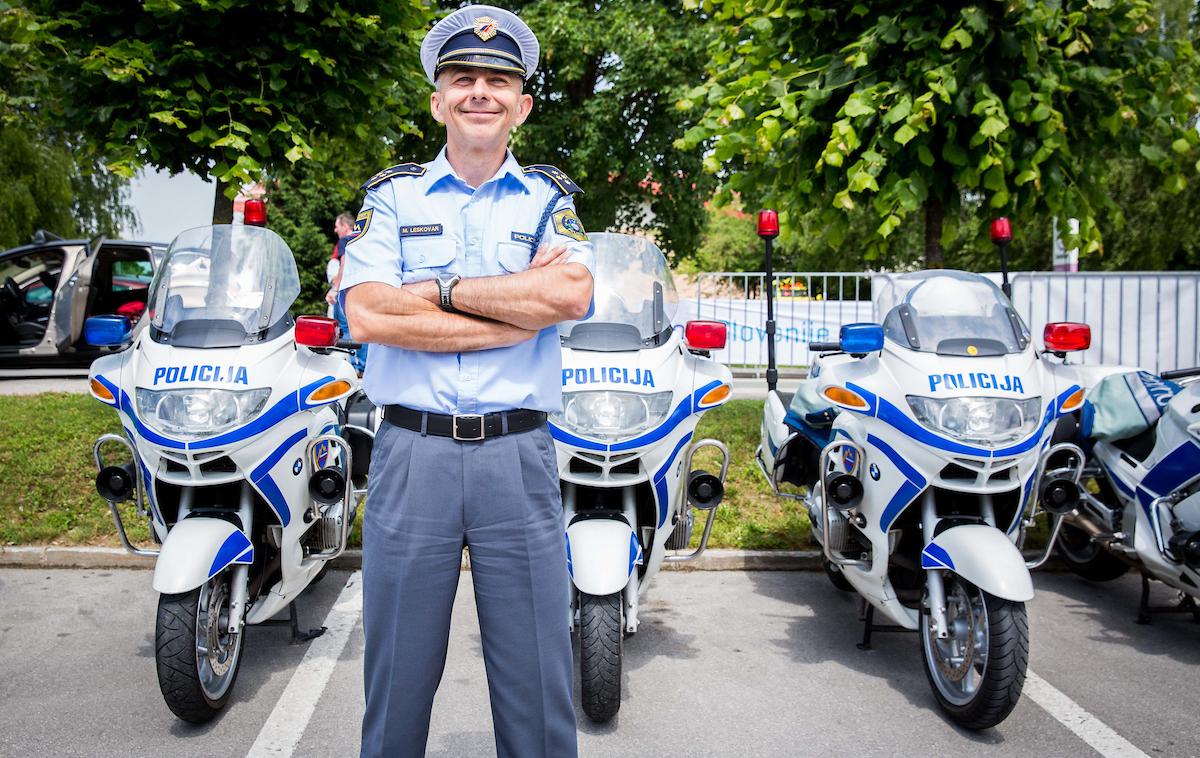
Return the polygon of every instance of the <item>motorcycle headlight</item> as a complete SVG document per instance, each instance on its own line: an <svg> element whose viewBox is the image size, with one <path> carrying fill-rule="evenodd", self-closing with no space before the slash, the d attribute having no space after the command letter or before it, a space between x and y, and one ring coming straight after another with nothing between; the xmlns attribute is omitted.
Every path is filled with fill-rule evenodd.
<svg viewBox="0 0 1200 758"><path fill-rule="evenodd" d="M1040 420L1041 404L1040 396L1024 400L986 397L963 397L940 399L908 395L907 400L916 418L926 427L962 441L994 446L1026 438L1036 429Z"/></svg>
<svg viewBox="0 0 1200 758"><path fill-rule="evenodd" d="M551 415L555 425L587 437L602 439L612 439L631 436L659 425L665 420L671 409L672 392L645 394L617 391L582 391L563 394L563 411Z"/></svg>
<svg viewBox="0 0 1200 758"><path fill-rule="evenodd" d="M162 433L177 437L200 438L211 436L248 422L261 412L271 392L270 388L235 391L222 389L184 389L156 391L138 388L135 392L139 415L148 424Z"/></svg>

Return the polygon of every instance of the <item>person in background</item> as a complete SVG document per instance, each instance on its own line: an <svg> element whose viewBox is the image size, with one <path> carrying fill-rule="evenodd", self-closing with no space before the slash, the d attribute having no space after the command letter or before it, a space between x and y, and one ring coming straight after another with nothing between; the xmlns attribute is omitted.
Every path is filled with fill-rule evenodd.
<svg viewBox="0 0 1200 758"><path fill-rule="evenodd" d="M330 315L337 320L342 338L349 339L350 334L346 314L337 297L344 267L344 256L347 242L352 234L354 221L351 214L344 212L335 217L333 229L338 239L333 248L326 272L330 287L325 298L330 308ZM363 372L366 360L367 346L363 345L360 349L351 354L350 361L352 365L361 376Z"/></svg>

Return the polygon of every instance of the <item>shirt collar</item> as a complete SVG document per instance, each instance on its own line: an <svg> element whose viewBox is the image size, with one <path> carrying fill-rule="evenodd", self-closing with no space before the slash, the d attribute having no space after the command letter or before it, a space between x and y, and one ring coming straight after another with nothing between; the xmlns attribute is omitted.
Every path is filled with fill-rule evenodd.
<svg viewBox="0 0 1200 758"><path fill-rule="evenodd" d="M470 188L467 182L458 176L446 156L446 148L444 145L434 160L430 163L424 176L427 182L426 187L426 195L445 181L452 181L464 189ZM527 193L530 192L523 181L524 171L510 150L506 150L506 157L496 174L484 184L494 181L510 181Z"/></svg>

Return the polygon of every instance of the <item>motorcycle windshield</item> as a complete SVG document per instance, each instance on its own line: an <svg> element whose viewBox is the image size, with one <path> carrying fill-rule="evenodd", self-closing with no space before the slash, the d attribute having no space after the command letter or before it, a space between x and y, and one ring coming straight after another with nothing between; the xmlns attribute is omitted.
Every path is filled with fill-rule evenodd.
<svg viewBox="0 0 1200 758"><path fill-rule="evenodd" d="M883 323L885 336L897 344L916 351L956 356L1004 355L1023 351L1029 342L1029 331L999 287L983 276L959 271L927 271L889 277L877 294L878 311L886 314Z"/></svg>
<svg viewBox="0 0 1200 758"><path fill-rule="evenodd" d="M262 227L243 225L214 225L184 231L172 242L151 285L148 297L150 322L159 333L174 336L169 342L196 347L227 347L243 344L282 323L301 289L294 258L286 243L275 233Z"/></svg>
<svg viewBox="0 0 1200 758"><path fill-rule="evenodd" d="M561 322L558 327L563 346L575 349L599 351L624 351L656 346L664 343L671 333L673 319L678 308L678 297L664 253L648 238L612 233L589 234L595 250L594 295L594 311L587 320Z"/></svg>

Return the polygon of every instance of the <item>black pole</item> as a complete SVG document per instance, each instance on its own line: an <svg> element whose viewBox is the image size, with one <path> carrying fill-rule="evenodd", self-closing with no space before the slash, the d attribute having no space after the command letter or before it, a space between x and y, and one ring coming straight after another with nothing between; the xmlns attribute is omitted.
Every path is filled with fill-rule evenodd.
<svg viewBox="0 0 1200 758"><path fill-rule="evenodd" d="M1007 251L1009 242L1001 242L999 245L1001 261L1002 290L1007 298L1011 300L1012 294L1009 280L1008 259Z"/></svg>
<svg viewBox="0 0 1200 758"><path fill-rule="evenodd" d="M764 237L766 248L766 278L765 285L767 289L767 315L766 328L768 359L768 366L766 374L768 390L772 392L776 390L778 372L776 368L775 347L774 337L775 333L775 327L773 303L773 237Z"/></svg>

